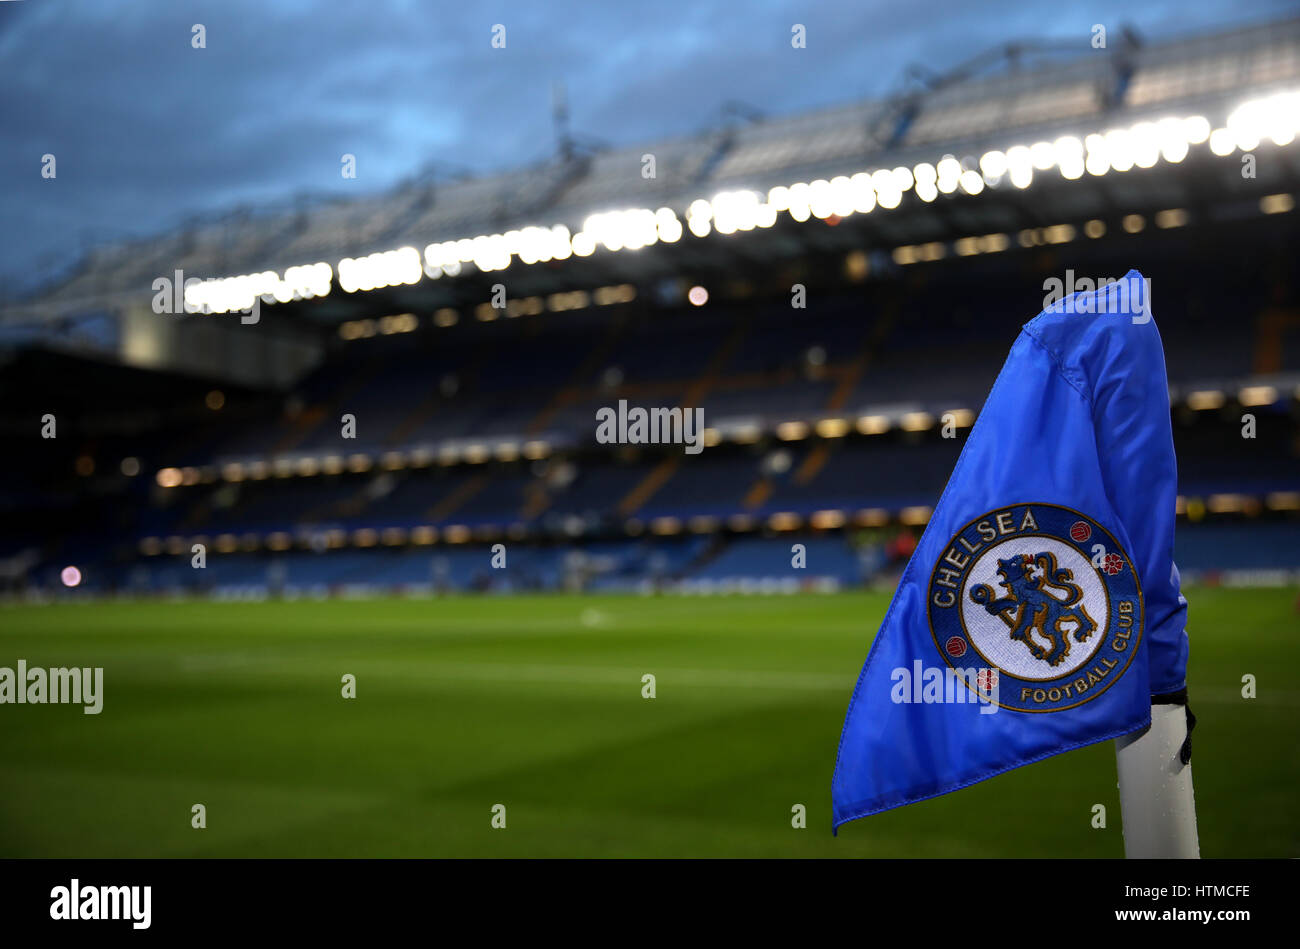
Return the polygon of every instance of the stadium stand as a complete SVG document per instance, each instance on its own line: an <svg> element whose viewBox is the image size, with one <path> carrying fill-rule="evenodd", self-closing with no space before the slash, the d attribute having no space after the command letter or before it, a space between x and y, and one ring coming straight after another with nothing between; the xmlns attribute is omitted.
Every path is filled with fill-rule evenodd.
<svg viewBox="0 0 1300 949"><path fill-rule="evenodd" d="M1202 141L1190 156L1124 172L1036 180L1032 191L983 183L975 155L994 144L1078 134L1172 114L1222 116L1243 97L1300 88L1300 19L1142 48L1130 70L1119 57L1094 57L959 79L907 96L795 116L731 121L686 140L568 155L544 165L482 178L417 176L390 194L223 215L173 234L93 251L68 278L3 310L2 436L39 476L4 474L0 591L34 594L58 590L63 566L79 565L85 593L327 596L382 588L415 592L585 589L772 592L890 582L920 531L1019 327L1043 307L1047 281L1071 273L1117 277L1137 265L1150 280L1166 353L1180 470L1179 562L1196 575L1217 579L1235 570L1300 575L1300 308L1296 295L1296 150L1278 144L1256 178L1239 180ZM911 191L898 211L820 214L620 251L578 252L590 215L633 205L665 208L680 232L700 196L913 165L947 155L982 184L928 201ZM176 343L155 335L231 317L149 313L154 279L178 270L217 279L287 269L327 261L340 283L322 296L263 297L261 323ZM598 442L597 411L619 404L703 409L703 448ZM442 243L557 222L572 224L562 257L496 270L480 258L432 263ZM423 247L424 272L400 287L345 291L342 260L405 246ZM309 355L288 376L269 367L285 339ZM79 330L87 313L109 313L108 346ZM202 369L167 362L168 346L212 355ZM652 151L661 175L629 174ZM505 310L488 302L497 282L511 289ZM39 437L47 414L61 425L57 441ZM508 549L509 570L493 569L494 544ZM688 299L692 284L710 291L705 306ZM202 571L190 565L196 543L208 556ZM792 566L792 545L802 544L807 566Z"/></svg>

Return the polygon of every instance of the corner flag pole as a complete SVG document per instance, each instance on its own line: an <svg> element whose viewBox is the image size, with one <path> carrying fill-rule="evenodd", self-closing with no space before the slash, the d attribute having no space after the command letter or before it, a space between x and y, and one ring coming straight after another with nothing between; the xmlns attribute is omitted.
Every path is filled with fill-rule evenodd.
<svg viewBox="0 0 1300 949"><path fill-rule="evenodd" d="M1181 704L1152 704L1151 725L1146 729L1115 739L1125 853L1129 859L1162 858L1199 859L1199 848L1190 760L1189 719L1184 696Z"/></svg>

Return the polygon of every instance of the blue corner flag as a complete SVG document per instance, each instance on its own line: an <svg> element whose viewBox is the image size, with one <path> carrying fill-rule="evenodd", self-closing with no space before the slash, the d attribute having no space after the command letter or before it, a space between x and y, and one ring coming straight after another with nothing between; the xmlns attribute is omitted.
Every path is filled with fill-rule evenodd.
<svg viewBox="0 0 1300 949"><path fill-rule="evenodd" d="M1150 309L1149 285L1132 270L1120 281L1058 301L1024 326L1016 339L892 599L853 692L843 730L832 785L833 825L956 790L1045 757L1142 729L1150 722L1151 695L1183 690L1187 657L1186 608L1172 556L1176 500L1176 473L1163 349Z"/></svg>

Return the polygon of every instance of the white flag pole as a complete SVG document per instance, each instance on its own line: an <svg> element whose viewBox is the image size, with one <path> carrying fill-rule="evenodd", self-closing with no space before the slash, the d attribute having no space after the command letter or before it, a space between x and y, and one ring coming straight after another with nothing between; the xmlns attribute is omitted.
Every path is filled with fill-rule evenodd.
<svg viewBox="0 0 1300 949"><path fill-rule="evenodd" d="M1183 704L1154 704L1151 709L1151 724L1149 728L1115 739L1125 853L1127 858L1200 858L1190 762L1183 764L1180 753L1188 734L1187 709Z"/></svg>

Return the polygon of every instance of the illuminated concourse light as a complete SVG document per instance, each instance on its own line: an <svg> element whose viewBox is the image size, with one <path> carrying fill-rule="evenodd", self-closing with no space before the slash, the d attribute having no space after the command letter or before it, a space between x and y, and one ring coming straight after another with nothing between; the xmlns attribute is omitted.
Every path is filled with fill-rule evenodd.
<svg viewBox="0 0 1300 949"><path fill-rule="evenodd" d="M927 506L914 506L905 508L899 512L899 519L902 523L913 526L918 526L927 523L933 510Z"/></svg>
<svg viewBox="0 0 1300 949"><path fill-rule="evenodd" d="M1260 200L1259 205L1262 213L1267 214L1287 213L1294 209L1295 203L1293 196L1286 193L1281 193L1263 196Z"/></svg>
<svg viewBox="0 0 1300 949"><path fill-rule="evenodd" d="M883 415L863 415L858 418L856 425L859 432L863 434L881 434L888 431L890 427L890 421L888 417Z"/></svg>
<svg viewBox="0 0 1300 949"><path fill-rule="evenodd" d="M1243 387L1240 391L1238 399L1241 405L1249 407L1273 405L1278 399L1279 393L1276 387L1265 385Z"/></svg>
<svg viewBox="0 0 1300 949"><path fill-rule="evenodd" d="M889 522L889 512L881 508L868 508L859 510L854 517L855 523L861 526L883 526Z"/></svg>
<svg viewBox="0 0 1300 949"><path fill-rule="evenodd" d="M697 307L705 305L709 298L708 291L703 286L695 285L690 288L687 294L687 298L691 304Z"/></svg>
<svg viewBox="0 0 1300 949"><path fill-rule="evenodd" d="M975 418L975 414L972 410L964 408L957 408L944 413L944 416L951 416L953 425L959 428L967 428L973 425Z"/></svg>
<svg viewBox="0 0 1300 949"><path fill-rule="evenodd" d="M813 513L810 520L812 527L819 529L834 529L843 526L847 519L846 514L839 510L821 510Z"/></svg>
<svg viewBox="0 0 1300 949"><path fill-rule="evenodd" d="M792 512L779 512L771 515L768 521L768 526L775 530L784 531L798 530L803 520L798 515Z"/></svg>
<svg viewBox="0 0 1300 949"><path fill-rule="evenodd" d="M1177 208L1173 209L1163 210L1156 213L1155 220L1156 226L1161 229L1170 229L1183 226L1187 223L1188 215L1185 209Z"/></svg>
<svg viewBox="0 0 1300 949"><path fill-rule="evenodd" d="M1211 410L1220 408L1226 400L1225 394L1219 390L1201 390L1192 392L1187 395L1186 402L1189 408L1199 411Z"/></svg>
<svg viewBox="0 0 1300 949"><path fill-rule="evenodd" d="M910 412L904 415L901 421L901 427L907 431L923 431L931 427L934 422L933 416L925 412L919 411L917 412Z"/></svg>
<svg viewBox="0 0 1300 949"><path fill-rule="evenodd" d="M1266 503L1271 510L1300 510L1300 492L1287 492L1272 492L1266 496Z"/></svg>
<svg viewBox="0 0 1300 949"><path fill-rule="evenodd" d="M82 572L75 566L70 565L63 568L60 575L61 580L64 586L70 588L78 586L82 581Z"/></svg>

